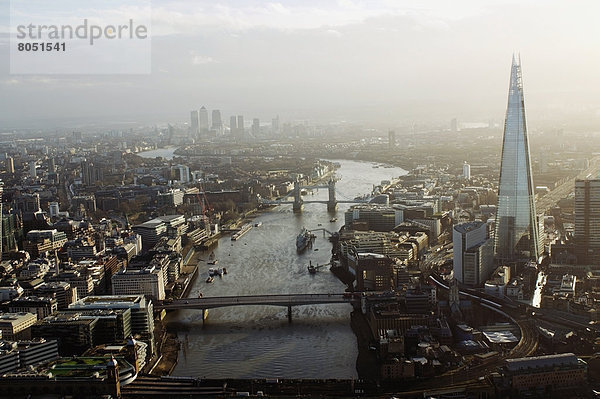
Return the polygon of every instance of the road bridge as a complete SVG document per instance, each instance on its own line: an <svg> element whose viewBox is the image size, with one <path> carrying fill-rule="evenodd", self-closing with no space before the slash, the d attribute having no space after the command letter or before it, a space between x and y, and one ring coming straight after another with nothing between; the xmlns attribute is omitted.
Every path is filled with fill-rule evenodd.
<svg viewBox="0 0 600 399"><path fill-rule="evenodd" d="M291 310L293 306L325 304L348 303L354 305L360 305L360 298L359 294L344 293L332 293L330 294L285 294L263 295L232 296L179 299L168 302L157 303L154 309L161 310L197 309L203 311L203 321L206 317L206 311L209 309L234 306L239 306L262 305L288 307L288 320L292 321L292 315Z"/></svg>

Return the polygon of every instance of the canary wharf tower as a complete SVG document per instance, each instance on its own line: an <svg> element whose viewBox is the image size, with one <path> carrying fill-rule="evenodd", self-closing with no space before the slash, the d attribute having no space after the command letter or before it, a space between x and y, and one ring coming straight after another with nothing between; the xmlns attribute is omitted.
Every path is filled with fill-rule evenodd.
<svg viewBox="0 0 600 399"><path fill-rule="evenodd" d="M508 100L504 130L495 235L495 255L497 260L501 262L509 262L528 259L536 259L539 252L533 184L525 112L520 60L516 61L513 55Z"/></svg>

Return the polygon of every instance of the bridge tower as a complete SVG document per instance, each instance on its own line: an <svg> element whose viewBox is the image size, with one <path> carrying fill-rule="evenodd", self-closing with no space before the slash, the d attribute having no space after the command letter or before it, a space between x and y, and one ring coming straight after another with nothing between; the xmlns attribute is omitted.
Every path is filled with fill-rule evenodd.
<svg viewBox="0 0 600 399"><path fill-rule="evenodd" d="M297 179L294 183L294 187L293 192L294 195L293 212L298 213L302 212L303 208L303 201L301 195L300 183Z"/></svg>
<svg viewBox="0 0 600 399"><path fill-rule="evenodd" d="M329 180L328 185L328 192L329 196L327 204L327 210L333 212L337 210L337 206L338 204L336 199L335 184L335 178L334 180L333 178Z"/></svg>

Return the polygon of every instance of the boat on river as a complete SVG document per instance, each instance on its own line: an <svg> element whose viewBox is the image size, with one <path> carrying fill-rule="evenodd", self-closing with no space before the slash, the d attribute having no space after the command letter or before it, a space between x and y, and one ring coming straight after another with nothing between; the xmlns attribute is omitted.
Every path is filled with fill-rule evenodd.
<svg viewBox="0 0 600 399"><path fill-rule="evenodd" d="M297 236L296 241L297 252L301 252L305 250L308 246L312 244L312 241L314 237L306 228L303 228L299 235Z"/></svg>

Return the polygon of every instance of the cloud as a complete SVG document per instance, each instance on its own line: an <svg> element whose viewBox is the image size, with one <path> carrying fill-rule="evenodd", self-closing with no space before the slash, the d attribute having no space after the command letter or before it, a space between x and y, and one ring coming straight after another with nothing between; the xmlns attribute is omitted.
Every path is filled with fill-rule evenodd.
<svg viewBox="0 0 600 399"><path fill-rule="evenodd" d="M193 55L192 58L192 64L195 65L203 65L212 63L216 63L217 61L211 57L207 56L199 55Z"/></svg>
<svg viewBox="0 0 600 399"><path fill-rule="evenodd" d="M5 79L7 80L0 81L1 84L4 85L16 85L20 83L20 81L16 79Z"/></svg>
<svg viewBox="0 0 600 399"><path fill-rule="evenodd" d="M325 31L325 33L331 36L338 37L342 37L343 35L342 33L337 30L333 29L329 29Z"/></svg>

